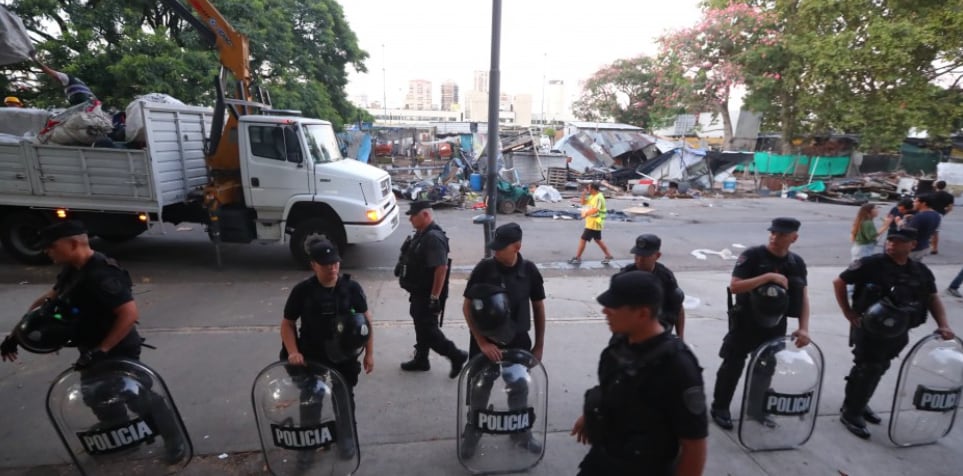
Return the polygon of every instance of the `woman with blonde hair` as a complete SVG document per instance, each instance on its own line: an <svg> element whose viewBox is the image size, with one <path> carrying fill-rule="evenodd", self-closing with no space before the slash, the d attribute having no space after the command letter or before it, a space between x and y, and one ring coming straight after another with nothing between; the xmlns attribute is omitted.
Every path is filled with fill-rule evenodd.
<svg viewBox="0 0 963 476"><path fill-rule="evenodd" d="M876 226L874 220L878 213L877 208L871 203L866 203L860 207L851 229L851 241L853 244L851 250L851 255L853 262L857 259L875 254L877 242L879 236L881 232Z"/></svg>

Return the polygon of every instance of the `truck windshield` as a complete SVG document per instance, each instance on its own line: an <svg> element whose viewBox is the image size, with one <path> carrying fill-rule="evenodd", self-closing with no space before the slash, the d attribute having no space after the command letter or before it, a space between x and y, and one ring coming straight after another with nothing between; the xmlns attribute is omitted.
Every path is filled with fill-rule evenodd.
<svg viewBox="0 0 963 476"><path fill-rule="evenodd" d="M314 163L325 163L338 161L343 159L333 128L329 125L319 124L310 124L303 127L310 155Z"/></svg>

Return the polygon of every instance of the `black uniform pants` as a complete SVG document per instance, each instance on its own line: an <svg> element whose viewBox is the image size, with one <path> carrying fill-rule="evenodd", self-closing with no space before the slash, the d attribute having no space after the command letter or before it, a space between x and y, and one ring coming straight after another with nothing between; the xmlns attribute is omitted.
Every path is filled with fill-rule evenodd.
<svg viewBox="0 0 963 476"><path fill-rule="evenodd" d="M136 378L138 385L133 386L125 378L105 373L102 366L95 364L80 371L81 392L84 403L90 408L100 423L106 428L121 425L131 420L128 411L147 422L149 426L159 432L163 439L167 448L174 449L184 443L179 424L173 410L164 398L151 390L154 382ZM139 353L139 341L136 349L114 349L108 354L108 358L123 358L138 361Z"/></svg>
<svg viewBox="0 0 963 476"><path fill-rule="evenodd" d="M442 355L450 358L458 352L457 346L445 336L439 326L438 316L430 311L430 295L426 293L412 293L409 298L410 306L409 311L414 323L416 338L416 359L427 359L430 349Z"/></svg>
<svg viewBox="0 0 963 476"><path fill-rule="evenodd" d="M348 400L345 401L337 395L325 395L331 390L326 381L326 375L318 375L308 372L308 367L291 365L286 365L285 369L292 378L293 382L300 388L299 404L300 427L311 427L319 425L322 419L323 404L326 398L330 398L334 405L335 423L337 433L343 444L352 445L348 441L356 432L355 402L353 390L357 383L360 372L360 363L356 360L350 360L339 364L327 363L323 364L333 369L344 379L348 393ZM321 359L312 359L305 357L320 363Z"/></svg>
<svg viewBox="0 0 963 476"><path fill-rule="evenodd" d="M503 363L500 369L495 367L485 358L484 364L481 369L482 374L472 373L476 368L471 368L467 377L468 385L469 407L473 410L479 410L487 407L493 383L501 376L506 380L508 407L513 410L521 410L527 407L528 388L526 379L513 379L515 370L507 367L520 364L507 364ZM527 331L516 335L512 341L503 349L521 349L527 351L531 351L531 341ZM474 339L471 339L469 349L469 358L471 359L482 353Z"/></svg>
<svg viewBox="0 0 963 476"><path fill-rule="evenodd" d="M843 408L852 412L860 412L866 407L882 377L890 365L891 360L896 357L908 343L908 332L893 338L884 338L875 336L865 331L861 328L851 328L851 340L853 344L854 365L846 379L845 396Z"/></svg>
<svg viewBox="0 0 963 476"><path fill-rule="evenodd" d="M785 318L782 323L772 328L762 328L750 325L744 322L734 326L724 338L719 354L723 360L717 373L713 396L712 408L721 410L728 409L742 373L747 356L762 344L776 338L785 336L787 327ZM774 365L760 367L761 373L753 376L753 386L748 389L749 393L746 397L752 402L762 400L771 380Z"/></svg>
<svg viewBox="0 0 963 476"><path fill-rule="evenodd" d="M651 459L635 459L631 460L615 457L609 454L599 445L593 444L590 450L580 464L577 476L636 476L640 475L653 476L669 476L675 474L676 464L674 460L670 462L661 464Z"/></svg>

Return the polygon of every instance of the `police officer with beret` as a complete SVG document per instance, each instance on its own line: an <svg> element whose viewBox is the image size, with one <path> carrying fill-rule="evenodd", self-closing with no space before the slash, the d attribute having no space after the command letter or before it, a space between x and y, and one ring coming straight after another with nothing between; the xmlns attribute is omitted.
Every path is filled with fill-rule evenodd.
<svg viewBox="0 0 963 476"><path fill-rule="evenodd" d="M626 266L619 271L624 272L639 270L652 273L659 278L663 291L662 307L658 316L666 330L671 332L673 328L680 339L684 339L685 317L685 312L682 305L685 297L684 293L679 286L673 272L657 260L662 256L660 251L661 239L655 234L642 234L637 237L635 245L630 251L634 256L634 263Z"/></svg>
<svg viewBox="0 0 963 476"><path fill-rule="evenodd" d="M944 307L937 293L934 276L927 266L910 258L912 250L917 246L917 231L909 226L891 232L887 237L884 253L868 256L855 261L833 281L836 300L844 316L850 323L850 344L853 348L854 361L845 386L845 397L839 421L852 433L862 438L870 438L866 423L879 424L882 419L867 405L892 359L896 357L907 344L909 330L925 323L927 313L932 314L937 323L937 332L944 339L951 339L955 336L948 324ZM849 300L846 289L848 283L854 285L852 305Z"/></svg>
<svg viewBox="0 0 963 476"><path fill-rule="evenodd" d="M440 226L434 222L430 201L422 200L413 202L406 213L416 232L402 244L401 255L395 271L402 288L409 292L410 314L414 322L416 338L414 358L401 364L402 371L430 371L429 351L433 350L449 359L451 364L449 377L455 379L469 356L446 337L440 328L439 318L443 310L448 291L448 238Z"/></svg>
<svg viewBox="0 0 963 476"><path fill-rule="evenodd" d="M508 349L519 349L531 352L535 359L542 360L546 318L544 301L546 297L543 278L535 263L524 259L520 253L522 245L522 229L517 223L512 222L497 227L487 247L493 251L493 257L482 259L473 269L469 277L464 295L463 313L471 333L469 352L471 358L483 353L492 363L502 361L502 351ZM508 331L499 342L490 337L472 317L472 300L483 296L476 296L478 289L494 288L507 293L508 302L507 317L510 321L506 327ZM465 431L461 452L464 459L471 458L481 434L470 425ZM537 454L541 452L541 446L529 432L518 434L514 439L516 445ZM521 407L525 407L527 392L526 387L509 396L509 403ZM483 399L472 400L472 407L478 409L488 405ZM478 394L489 391L494 380L487 382L488 389L481 392L474 390ZM534 345L529 334L534 323Z"/></svg>
<svg viewBox="0 0 963 476"><path fill-rule="evenodd" d="M81 388L84 402L102 423L128 420L125 405L105 392L114 391L95 384L99 381L95 363L107 359L139 359L143 340L135 328L139 315L132 293L132 282L127 271L119 266L116 261L92 249L84 225L77 221L62 221L39 230L39 243L54 264L63 266L53 287L29 305L28 315L44 320L46 309L57 309L59 322L69 322L70 331L65 334L71 344L76 346L80 354L73 367L81 373ZM167 461L174 462L180 460L185 453L186 447L172 413L160 396L150 391L145 405L127 402L133 412L143 416L151 413L165 444ZM0 345L0 353L4 362L17 360L17 341L11 334Z"/></svg>
<svg viewBox="0 0 963 476"><path fill-rule="evenodd" d="M786 317L798 317L798 328L792 335L798 348L808 344L809 305L807 286L807 269L802 257L790 251L790 246L798 239L799 221L794 218L781 217L772 220L769 239L766 245L748 248L739 256L732 273L729 292L736 295L735 305L729 309L729 330L723 341L719 355L723 359L717 374L710 413L715 423L725 430L733 429L729 406L742 372L746 357L760 345L775 338L785 336L787 329ZM762 398L768 384L767 378L754 378L755 387L748 390L750 399ZM776 423L764 415L748 415L769 427L774 427Z"/></svg>
<svg viewBox="0 0 963 476"><path fill-rule="evenodd" d="M279 357L290 364L286 369L301 388L300 423L305 427L320 424L322 407L315 393L317 376L308 374L303 367L306 361L316 362L337 371L345 380L351 400L352 417L337 420L341 425L353 425L354 391L362 366L356 359L363 346L363 366L366 373L370 373L374 366L371 315L363 288L347 274L340 275L341 260L336 247L327 239L319 239L309 246L309 263L314 275L293 286L285 304L280 329L283 346ZM344 440L338 446L342 459L354 457L354 443ZM299 452L297 463L301 469L309 466L315 457L315 452ZM345 431L341 434L354 434L354 431ZM297 325L300 320L300 333Z"/></svg>
<svg viewBox="0 0 963 476"><path fill-rule="evenodd" d="M591 449L580 464L579 476L660 475L701 475L706 461L708 426L701 368L696 357L681 341L664 328L658 317L661 311L663 291L659 277L644 271L630 271L613 276L608 289L597 297L613 336L601 355L598 369L599 385L586 392L583 414L575 422L572 432L580 443L591 444Z"/></svg>

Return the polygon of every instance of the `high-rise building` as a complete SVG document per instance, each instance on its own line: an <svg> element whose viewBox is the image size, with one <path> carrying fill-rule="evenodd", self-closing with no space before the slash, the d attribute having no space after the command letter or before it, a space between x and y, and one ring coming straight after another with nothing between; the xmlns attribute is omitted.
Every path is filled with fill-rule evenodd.
<svg viewBox="0 0 963 476"><path fill-rule="evenodd" d="M544 106L544 120L551 121L568 120L566 106L565 86L563 80L556 79L554 80L549 80L545 91Z"/></svg>
<svg viewBox="0 0 963 476"><path fill-rule="evenodd" d="M444 111L451 111L455 109L453 107L459 103L459 89L457 84L452 80L448 80L441 85L441 109Z"/></svg>
<svg viewBox="0 0 963 476"><path fill-rule="evenodd" d="M473 91L487 93L489 92L489 73L486 71L477 71L477 69L474 73L474 78Z"/></svg>
<svg viewBox="0 0 963 476"><path fill-rule="evenodd" d="M405 99L405 109L422 110L432 110L432 82L425 80L411 80L409 83L409 89Z"/></svg>

